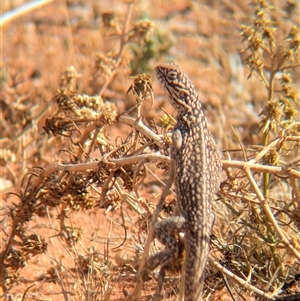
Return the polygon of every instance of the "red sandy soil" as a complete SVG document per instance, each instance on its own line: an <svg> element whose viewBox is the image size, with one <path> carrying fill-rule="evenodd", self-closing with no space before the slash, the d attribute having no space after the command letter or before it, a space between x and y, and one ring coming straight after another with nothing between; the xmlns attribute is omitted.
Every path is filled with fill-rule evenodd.
<svg viewBox="0 0 300 301"><path fill-rule="evenodd" d="M234 96L247 102L251 99L250 90L255 86L255 82L242 82L243 87L233 94L229 78L235 76L238 80L246 76L247 72L238 61L233 61L241 47L239 32L241 23L249 21L251 8L245 1L226 1L220 5L217 1L207 1L201 4L194 1L156 1L136 1L132 19L136 20L146 15L162 32L166 32L172 41L169 55L181 64L191 76L199 90L211 125L211 129L221 149L230 148L232 142L225 139L224 132L230 132L230 125L240 126L243 142L256 144L255 138L242 133L248 131L247 127L257 128L257 119L249 124L249 117L254 118L252 109L238 107L229 99ZM2 82L7 75L9 85L14 75L21 84L16 88L20 96L35 95L35 106L27 108L33 116L49 103L49 111L37 122L38 133L43 132L45 118L53 112L51 100L57 90L60 78L65 68L73 64L80 75L80 90L91 95L100 91L101 82L91 83L95 55L99 52L117 51L119 46L119 37L105 37L100 15L105 12L114 12L117 18L123 22L127 7L124 1L56 1L37 10L20 17L4 26L2 40ZM138 234L135 228L135 220L127 220L128 236L125 245L116 250L111 249L123 243L124 235L121 217L118 210L106 214L104 209L96 208L82 212L71 212L67 224L83 229L82 238L73 251L68 250L62 240L56 236L58 224L57 211L53 209L46 214L34 217L30 224L30 230L44 237L49 246L46 253L32 258L20 273L20 279L7 294L5 300L42 300L67 300L62 293L62 286L48 272L55 262L62 264L61 277L65 272L74 281L65 287L65 291L82 291L82 284L75 281L74 271L77 254L85 254L93 247L103 258L107 256L116 267L124 259L124 273L117 274L113 269L106 272L115 273L110 284L114 287L109 300L123 300L126 292L130 292L134 284L135 269L128 273L134 260L135 249L143 247L134 245L131 238ZM2 206L4 210L15 198L6 198L5 193L12 191L19 193L21 178L35 163L28 158L20 161L19 155L7 165L1 167ZM119 74L103 95L116 104L120 112L130 107L134 101L131 96L126 97L128 103L123 103L126 91L130 85L129 72L125 70ZM149 113L149 106L143 112L149 117L156 117L162 115L161 106L171 110L169 105L159 98ZM43 161L46 166L59 160L61 155L57 153L55 138L52 147L44 155ZM141 300L150 300L156 288L156 278L145 284ZM206 300L231 300L225 288L212 293ZM262 95L261 91L257 91L253 101L254 109L259 112ZM157 186L151 184L142 196L152 200ZM2 141L2 149L6 148L6 139L12 139L15 133L11 130ZM126 130L115 127L111 137L123 135ZM152 66L169 57L152 58ZM125 65L134 58L127 52L124 56ZM157 95L161 94L161 89L154 80L154 90ZM7 85L3 92L8 99L12 93ZM79 300L78 296L71 295L68 300ZM9 229L9 224L2 223L3 230ZM106 300L107 297L100 294L98 300ZM29 149L29 153L33 154L35 149ZM227 121L219 116L228 116ZM30 287L23 299L23 293Z"/></svg>

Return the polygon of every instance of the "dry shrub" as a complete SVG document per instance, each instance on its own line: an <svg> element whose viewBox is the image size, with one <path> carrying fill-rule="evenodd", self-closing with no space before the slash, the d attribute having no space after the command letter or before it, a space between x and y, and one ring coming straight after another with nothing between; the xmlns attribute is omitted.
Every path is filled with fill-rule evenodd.
<svg viewBox="0 0 300 301"><path fill-rule="evenodd" d="M80 74L73 66L67 67L61 76L59 86L49 101L38 102L39 95L24 94L28 87L18 88L27 75L3 73L2 80L5 92L1 101L2 113L1 127L2 145L0 156L4 177L16 184L16 191L3 196L8 205L2 208L3 242L0 255L1 270L0 283L6 296L14 285L19 281L22 270L32 259L47 251L49 240L34 231L32 227L35 216L47 216L51 225L51 237L58 237L74 262L73 268L65 267L57 258L52 258L46 278L60 285L65 300L110 300L113 290L119 283L129 300L139 295L139 291L128 288L126 284L133 286L147 236L157 218L173 214L173 196L169 196L164 206L161 201L155 211L155 202L169 174L169 155L170 139L174 118L167 113L156 120L143 112L142 107L155 100L151 77L146 74L135 75L127 92L135 97L130 107L120 111L117 105L105 98L112 93L119 93L118 81L120 73L128 77L128 69L148 71L152 66L151 60L162 58L154 49L167 54L172 43L171 38L163 35L163 30L155 28L151 20L138 20L131 26L133 6L131 2L122 23L112 11L102 12L102 23L108 36L120 43L117 50L96 52L89 76ZM232 150L223 151L224 178L214 205L216 217L211 244L211 256L207 267L206 294L226 288L232 298L281 299L283 294L290 295L298 292L300 249L299 227L300 213L299 178L299 101L294 81L300 58L300 35L298 26L292 26L284 37L272 16L273 10L265 1L255 1L253 24L242 26L243 56L250 71L249 76L259 78L260 88L266 91L256 139L261 145L244 145L237 132L231 133L230 141L236 141L235 160L231 160ZM78 246L82 243L84 227L72 226L71 216L80 211L86 213L94 207L113 213L112 223L120 225L124 230L124 240L115 245L117 250L125 249L123 256L112 256L109 237L104 253L91 246L83 252ZM178 293L178 281L173 282L166 278L165 294L172 297L172 292ZM156 283L151 274L145 286L154 292ZM127 248L133 250L129 256L125 256ZM159 247L152 245L150 251L155 252ZM26 149L27 163L19 159L25 156ZM91 240L98 235L93 232ZM125 88L121 97L125 98Z"/></svg>

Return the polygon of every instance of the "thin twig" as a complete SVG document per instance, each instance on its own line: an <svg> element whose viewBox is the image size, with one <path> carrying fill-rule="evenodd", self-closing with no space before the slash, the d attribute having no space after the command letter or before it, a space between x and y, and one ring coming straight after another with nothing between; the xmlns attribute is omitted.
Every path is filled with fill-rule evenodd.
<svg viewBox="0 0 300 301"><path fill-rule="evenodd" d="M32 11L37 9L41 7L54 1L55 0L46 0L40 1L42 0L35 0L37 1L32 1L23 5L20 6L12 10L7 12L1 16L0 21L0 27L6 25L11 22L17 18L29 13L33 12Z"/></svg>
<svg viewBox="0 0 300 301"><path fill-rule="evenodd" d="M139 162L143 160L146 160L146 162L162 162L167 163L171 162L169 157L157 154L153 154L149 153L151 154L144 154L131 157L122 158L118 159L112 159L105 163L112 165L113 166L122 166L130 164ZM96 161L98 162L92 162L73 164L68 164L56 163L52 165L47 167L44 172L50 173L56 170L67 171L85 171L89 169L93 170L97 170L98 166L101 161Z"/></svg>
<svg viewBox="0 0 300 301"><path fill-rule="evenodd" d="M264 155L268 153L270 150L271 149L277 145L279 143L283 143L283 139L275 139L273 142L263 148L263 150L256 155L254 159L249 161L249 163L258 163L260 159L264 157Z"/></svg>
<svg viewBox="0 0 300 301"><path fill-rule="evenodd" d="M243 286L247 289L248 289L254 292L259 295L264 297L268 299L268 300L272 300L272 296L268 293L266 293L252 285L243 279L237 276L230 271L224 267L212 257L209 257L208 262L215 267L220 271Z"/></svg>
<svg viewBox="0 0 300 301"><path fill-rule="evenodd" d="M125 300L128 301L133 301L138 300L138 299L140 295L143 283L143 280L141 276L142 273L146 264L148 254L150 247L151 242L153 241L154 233L154 226L157 221L159 213L160 213L163 207L164 201L168 194L173 182L174 178L174 173L173 168L170 174L170 176L163 191L158 204L157 205L152 217L150 228L144 250L143 256L142 256L137 275L137 281L135 286L132 292Z"/></svg>
<svg viewBox="0 0 300 301"><path fill-rule="evenodd" d="M136 130L140 131L143 135L149 139L153 140L156 145L160 148L161 148L165 145L164 144L160 136L156 134L143 123L141 119L136 120L132 118L123 116L122 115L118 117L118 122L121 123L128 125L135 128Z"/></svg>
<svg viewBox="0 0 300 301"><path fill-rule="evenodd" d="M119 52L116 59L115 69L106 80L101 89L99 93L100 96L102 96L104 92L110 83L117 72L116 71L120 64L122 60L122 56L127 42L127 34L132 14L133 10L133 1L129 1L131 2L128 2L128 7L126 15L126 17L120 38L120 47Z"/></svg>
<svg viewBox="0 0 300 301"><path fill-rule="evenodd" d="M260 172L268 172L274 174L289 176L292 176L296 178L300 178L300 172L297 171L293 169L286 169L285 167L267 166L268 165L255 164L247 162L240 161L222 160L223 167L228 168L236 168L244 170L242 169L248 168L253 171Z"/></svg>
<svg viewBox="0 0 300 301"><path fill-rule="evenodd" d="M269 219L273 226L276 232L281 239L282 241L295 256L300 260L300 254L288 239L279 226L266 200L259 189L252 175L248 166L245 166L244 170L247 176L249 181L257 196L265 213Z"/></svg>

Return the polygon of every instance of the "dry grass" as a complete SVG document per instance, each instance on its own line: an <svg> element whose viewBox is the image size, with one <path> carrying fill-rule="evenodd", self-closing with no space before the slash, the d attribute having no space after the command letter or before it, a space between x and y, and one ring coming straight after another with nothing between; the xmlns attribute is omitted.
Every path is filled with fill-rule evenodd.
<svg viewBox="0 0 300 301"><path fill-rule="evenodd" d="M2 188L0 270L1 296L8 300L120 300L137 298L142 289L141 300L151 300L157 286L156 271L152 272L145 284L135 281L143 251L149 247L151 255L161 248L151 237L151 227L156 219L173 214L176 195L168 186L170 134L174 123L173 112L156 81L152 81L153 67L160 62L169 60L178 62L190 75L198 89L212 132L223 155L223 180L214 204L216 220L213 230L205 290L205 300L287 300L299 292L300 260L299 127L299 69L300 55L299 8L293 1L276 2L273 7L261 0L250 6L243 1L199 3L175 0L171 8L166 1L143 1L126 4L115 1L91 1L69 1L48 5L9 23L3 29L3 59L1 69L1 184ZM170 273L165 281L162 296L172 301L179 293L180 276Z"/></svg>

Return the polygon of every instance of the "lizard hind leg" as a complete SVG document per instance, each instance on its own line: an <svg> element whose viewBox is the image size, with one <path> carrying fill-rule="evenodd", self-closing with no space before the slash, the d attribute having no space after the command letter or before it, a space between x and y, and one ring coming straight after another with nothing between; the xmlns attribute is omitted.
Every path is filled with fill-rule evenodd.
<svg viewBox="0 0 300 301"><path fill-rule="evenodd" d="M158 266L161 267L158 278L158 284L156 292L153 300L159 300L156 298L159 298L164 280L166 271L173 273L178 273L181 269L183 262L185 259L185 247L184 238L180 236L180 232L183 232L184 222L184 218L180 216L175 216L166 218L159 222L155 226L155 235L158 239L165 247L165 249L150 257L147 263L145 272L146 274Z"/></svg>

